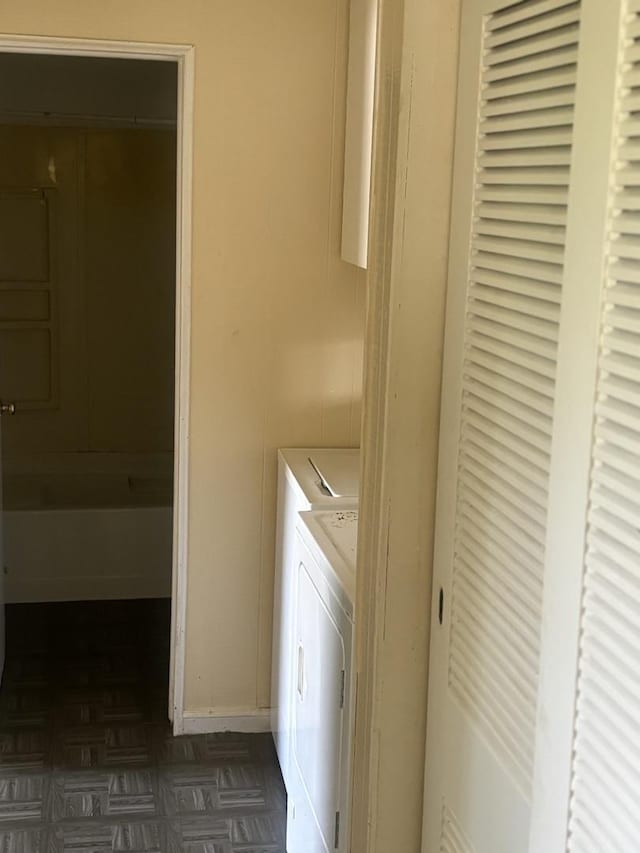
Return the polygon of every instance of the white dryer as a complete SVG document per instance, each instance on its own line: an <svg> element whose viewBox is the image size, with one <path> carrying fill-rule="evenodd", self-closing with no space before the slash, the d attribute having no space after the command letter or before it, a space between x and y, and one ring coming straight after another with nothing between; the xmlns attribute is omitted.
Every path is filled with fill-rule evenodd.
<svg viewBox="0 0 640 853"><path fill-rule="evenodd" d="M295 538L299 512L328 508L349 509L358 507L360 452L356 449L281 449L278 453L278 494L274 594L271 694L271 727L285 785L289 789L290 769L291 715L290 704L293 680L294 629L293 622L295 598Z"/></svg>
<svg viewBox="0 0 640 853"><path fill-rule="evenodd" d="M357 511L306 512L300 513L296 541L296 549L294 686L291 707L291 768L287 810L287 853L327 853L347 850L348 844L351 747L354 709L354 673L353 656Z"/></svg>

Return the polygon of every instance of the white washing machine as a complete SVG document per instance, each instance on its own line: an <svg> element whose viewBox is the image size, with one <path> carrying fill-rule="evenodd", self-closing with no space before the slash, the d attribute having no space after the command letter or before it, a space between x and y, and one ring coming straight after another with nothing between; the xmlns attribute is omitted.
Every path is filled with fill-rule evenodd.
<svg viewBox="0 0 640 853"><path fill-rule="evenodd" d="M296 541L296 570L294 620L295 649L293 658L294 680L291 707L291 749L287 812L287 853L326 853L347 851L348 845L351 756L354 707L355 669L353 663L355 578L358 511L300 512Z"/></svg>
<svg viewBox="0 0 640 853"><path fill-rule="evenodd" d="M349 509L358 507L360 452L356 449L313 449L283 449L278 451L278 493L274 595L271 695L271 727L285 785L289 789L290 769L291 716L290 703L293 680L293 621L295 597L295 538L299 512L328 508Z"/></svg>

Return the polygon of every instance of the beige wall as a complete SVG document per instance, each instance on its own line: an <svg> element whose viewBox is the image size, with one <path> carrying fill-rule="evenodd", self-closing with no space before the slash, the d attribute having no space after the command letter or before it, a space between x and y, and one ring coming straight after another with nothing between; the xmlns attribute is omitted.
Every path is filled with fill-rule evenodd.
<svg viewBox="0 0 640 853"><path fill-rule="evenodd" d="M196 49L193 227L193 307L189 554L187 622L186 711L198 713L210 708L251 708L268 704L276 446L291 444L349 444L358 443L364 285L360 273L338 261L347 12L347 0L202 1L198 0L111 0L107 3L60 0L54 6L44 0L5 0L0 11L0 32L192 43Z"/></svg>

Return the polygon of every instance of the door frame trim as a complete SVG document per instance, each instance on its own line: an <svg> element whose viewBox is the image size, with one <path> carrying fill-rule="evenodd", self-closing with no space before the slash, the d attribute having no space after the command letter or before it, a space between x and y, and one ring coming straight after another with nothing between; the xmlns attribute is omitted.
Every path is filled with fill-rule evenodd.
<svg viewBox="0 0 640 853"><path fill-rule="evenodd" d="M357 689L354 742L350 853L384 853L390 849L415 852L421 849L433 551L442 357L457 84L460 0L430 4L419 0L378 0L378 48L370 225L362 446L363 468L359 511L356 632Z"/></svg>
<svg viewBox="0 0 640 853"><path fill-rule="evenodd" d="M193 117L194 87L194 46L189 44L178 44L0 34L0 52L80 56L92 58L117 58L176 62L178 70L176 213L176 279L175 362L174 465L171 638L169 715L173 722L173 730L176 735L184 733L184 707L186 647L185 638L187 594L188 542L189 441L191 334L192 205Z"/></svg>

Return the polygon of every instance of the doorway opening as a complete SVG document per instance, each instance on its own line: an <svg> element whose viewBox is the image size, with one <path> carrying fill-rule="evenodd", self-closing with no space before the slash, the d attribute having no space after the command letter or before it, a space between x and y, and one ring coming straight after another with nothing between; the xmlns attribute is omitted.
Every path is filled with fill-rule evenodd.
<svg viewBox="0 0 640 853"><path fill-rule="evenodd" d="M191 49L106 43L8 42L0 41L0 76L10 84L0 90L0 391L6 417L2 418L4 588L7 617L7 661L22 659L26 641L60 649L58 637L65 635L74 652L93 654L109 678L119 654L124 673L135 647L156 665L158 678L149 685L155 700L143 713L172 719L175 734L182 727L183 623L185 592L189 294L189 240ZM96 674L75 673L89 682Z"/></svg>

